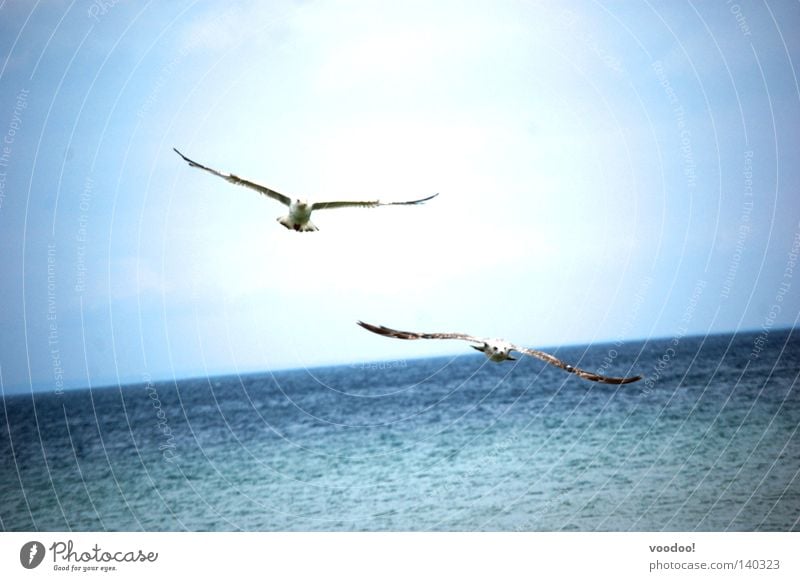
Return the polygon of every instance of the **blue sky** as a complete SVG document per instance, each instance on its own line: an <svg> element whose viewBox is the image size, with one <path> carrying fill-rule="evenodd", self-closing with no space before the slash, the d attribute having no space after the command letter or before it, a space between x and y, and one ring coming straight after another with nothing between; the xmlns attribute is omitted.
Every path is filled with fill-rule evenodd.
<svg viewBox="0 0 800 581"><path fill-rule="evenodd" d="M800 239L799 164L800 93L798 86L800 7L796 3L444 2L153 3L3 2L0 18L0 268L0 377L5 391L75 386L461 353L462 344L395 342L368 334L354 324L359 319L405 329L466 331L540 347L796 325L800 301L792 253ZM173 146L202 163L252 179L284 193L318 199L411 199L439 192L440 197L421 207L334 210L315 214L316 234L290 233L274 221L284 213L281 205L189 167L172 152Z"/></svg>

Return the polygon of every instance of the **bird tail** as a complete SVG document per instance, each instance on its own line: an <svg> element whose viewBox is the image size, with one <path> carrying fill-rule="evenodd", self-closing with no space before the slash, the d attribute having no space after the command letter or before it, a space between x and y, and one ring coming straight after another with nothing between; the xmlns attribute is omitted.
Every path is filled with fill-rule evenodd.
<svg viewBox="0 0 800 581"><path fill-rule="evenodd" d="M277 219L278 222L286 228L292 230L300 232L311 232L318 231L318 229L310 220L304 223L300 223L293 221L289 215Z"/></svg>

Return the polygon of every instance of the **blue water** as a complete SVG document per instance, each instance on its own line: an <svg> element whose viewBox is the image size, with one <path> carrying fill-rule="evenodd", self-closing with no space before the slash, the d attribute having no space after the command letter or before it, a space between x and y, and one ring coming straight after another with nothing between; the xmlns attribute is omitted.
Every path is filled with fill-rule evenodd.
<svg viewBox="0 0 800 581"><path fill-rule="evenodd" d="M644 373L650 381L621 386L595 385L528 358L515 363L490 364L480 355L328 368L31 395L5 396L0 414L0 528L7 530L541 530L648 530L800 530L800 394L800 337L797 332L771 331L762 350L756 334L684 338L637 343L557 349L559 357L588 369L620 374Z"/></svg>

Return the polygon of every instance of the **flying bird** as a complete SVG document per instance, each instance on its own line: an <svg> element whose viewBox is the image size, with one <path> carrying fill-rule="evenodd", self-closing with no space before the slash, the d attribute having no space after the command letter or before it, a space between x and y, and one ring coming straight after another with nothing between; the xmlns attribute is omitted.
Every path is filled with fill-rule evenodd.
<svg viewBox="0 0 800 581"><path fill-rule="evenodd" d="M188 158L175 148L172 149L192 167L199 168L224 179L233 184L245 186L280 202L289 207L289 214L276 220L286 228L300 232L318 231L318 229L310 220L311 213L316 210L350 207L371 207L398 205L415 205L423 203L437 196L439 193L417 200L398 202L382 202L378 200L366 201L336 201L311 203L304 199L290 197L251 181L207 167Z"/></svg>
<svg viewBox="0 0 800 581"><path fill-rule="evenodd" d="M510 354L514 351L539 359L570 373L591 381L608 384L626 384L640 380L642 376L636 376L621 378L604 376L589 372L570 365L547 353L540 351L517 346L502 339L487 339L461 333L421 333L401 331L382 326L376 326L358 320L358 325L374 333L388 337L407 340L430 339L438 339L461 340L473 343L471 347L485 354L488 359L494 362L499 362L517 359Z"/></svg>

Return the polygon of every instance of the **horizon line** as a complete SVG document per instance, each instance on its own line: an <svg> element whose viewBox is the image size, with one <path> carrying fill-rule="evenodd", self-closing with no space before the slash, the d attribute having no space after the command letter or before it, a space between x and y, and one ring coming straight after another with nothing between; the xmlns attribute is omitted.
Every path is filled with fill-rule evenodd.
<svg viewBox="0 0 800 581"><path fill-rule="evenodd" d="M210 381L218 378L231 377L247 377L257 375L342 367L355 367L390 361L421 361L449 357L471 356L472 352L464 351L460 353L435 355L407 358L385 359L387 358L334 363L322 363L311 366L289 367L282 367L271 369L257 369L222 371L214 371L207 375L199 375L188 371L182 374L173 373L169 376L151 377L149 381L118 378L114 380L99 380L98 385L84 384L73 384L63 387L61 391L97 390L128 387L146 384L160 384L172 382L206 379ZM2 397L32 394L57 394L58 390L46 384L35 384L6 386L2 384ZM764 331L764 327L733 331L725 331L680 335L681 338L708 337L723 335L751 334ZM591 343L571 343L555 345L545 345L538 348L556 351L561 348L590 347L618 343L618 340L605 340ZM679 335L666 335L657 337L626 339L620 344L642 342L672 340ZM800 327L792 326L779 326L767 330L777 332L790 332ZM478 353L474 357L481 357Z"/></svg>

